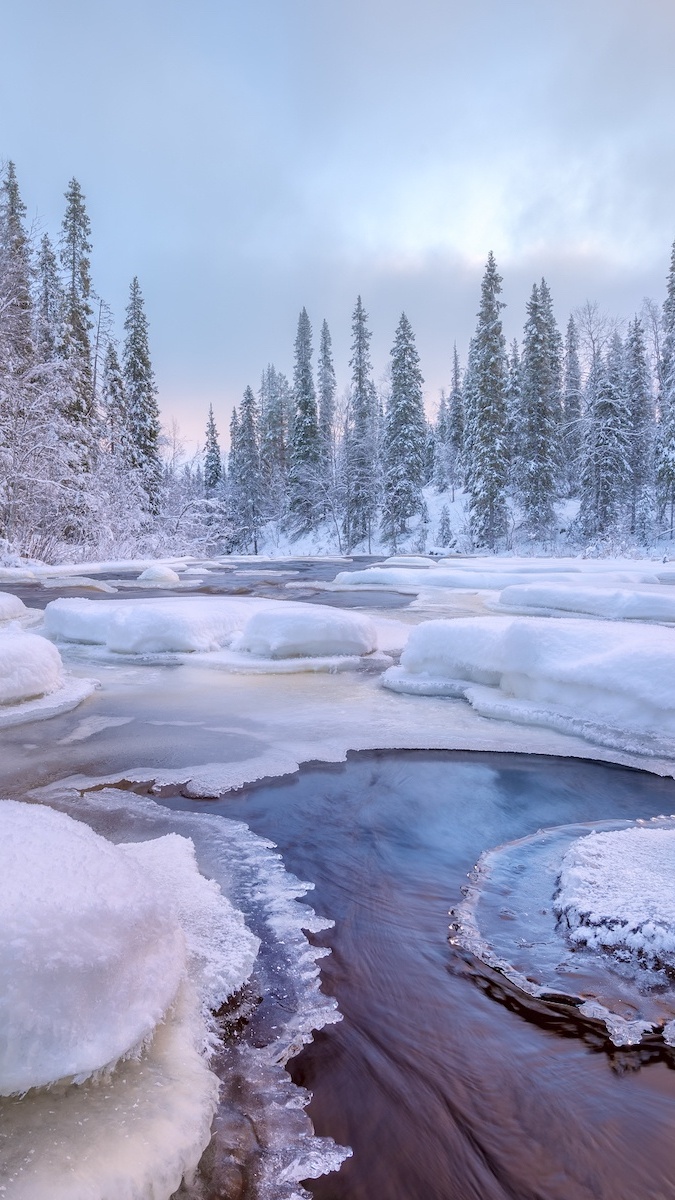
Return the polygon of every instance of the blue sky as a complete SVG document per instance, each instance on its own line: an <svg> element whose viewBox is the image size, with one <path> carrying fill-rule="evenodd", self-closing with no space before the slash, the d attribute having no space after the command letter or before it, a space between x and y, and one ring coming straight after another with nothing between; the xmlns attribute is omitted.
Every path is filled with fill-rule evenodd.
<svg viewBox="0 0 675 1200"><path fill-rule="evenodd" d="M384 369L399 314L405 309L417 334L430 411L449 375L454 339L463 357L473 325L485 257L492 248L504 278L506 335L520 335L531 282L546 275L561 324L588 297L621 317L630 317L647 294L661 301L675 225L675 7L670 0L266 0L23 0L5 8L0 56L0 158L13 158L30 215L52 234L59 230L65 187L73 174L81 181L92 223L94 283L122 322L130 278L137 273L145 295L163 416L176 416L189 439L201 438L210 401L224 436L231 408L269 360L290 373L298 310L306 304L317 336L324 315L332 328L339 384L347 384L351 310L359 292L370 315L376 375Z"/></svg>

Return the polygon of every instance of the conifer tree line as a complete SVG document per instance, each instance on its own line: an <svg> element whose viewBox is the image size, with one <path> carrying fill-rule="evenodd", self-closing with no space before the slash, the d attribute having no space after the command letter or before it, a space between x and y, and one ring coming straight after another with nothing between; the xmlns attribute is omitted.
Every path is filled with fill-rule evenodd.
<svg viewBox="0 0 675 1200"><path fill-rule="evenodd" d="M138 278L131 282L121 347L113 337L111 310L95 291L91 276L91 229L82 188L75 178L67 186L62 224L56 239L29 229L14 164L9 161L0 177L0 548L47 560L70 554L148 551L165 541L177 489L162 461L157 393L149 350L148 325Z"/></svg>
<svg viewBox="0 0 675 1200"><path fill-rule="evenodd" d="M314 375L312 326L305 308L299 316L292 382L268 365L256 397L248 387L238 413L233 412L229 466L221 465L218 480L234 548L256 550L270 522L292 537L329 528L339 549L369 551L374 541L391 549L425 549L430 541L441 547L538 550L654 546L673 537L675 529L675 244L661 312L651 301L624 329L589 303L572 315L561 332L546 279L534 283L526 308L522 340L506 346L502 323L502 278L490 253L482 281L477 321L463 372L455 345L448 390L442 392L435 420L426 418L423 399L423 379L412 326L404 313L396 329L386 387L374 386L368 317L359 296L352 316L351 383L343 403L339 405L329 328L323 321ZM436 527L431 529L423 489L431 485L445 499ZM208 458L217 440L211 412L207 432Z"/></svg>
<svg viewBox="0 0 675 1200"><path fill-rule="evenodd" d="M662 308L651 302L623 328L588 302L559 327L547 281L534 282L526 307L522 338L506 345L502 322L502 280L491 253L482 280L475 330L464 365L455 347L450 357L449 382L432 420L425 414L422 373L413 328L404 312L397 325L384 382L375 383L369 317L359 295L352 314L348 388L339 393L330 331L325 319L316 334L305 308L299 314L290 379L270 363L231 413L228 455L222 453L214 408L208 412L203 456L186 464L177 435L162 435L143 296L137 278L132 281L119 344L109 307L95 291L91 276L92 235L83 191L75 178L67 186L62 225L54 241L29 229L14 165L8 162L0 181L0 549L40 558L191 552L253 551L302 538L320 548L365 552L378 548L424 551L430 545L476 550L653 547L673 538L675 530L675 244ZM436 510L431 523L424 490Z"/></svg>

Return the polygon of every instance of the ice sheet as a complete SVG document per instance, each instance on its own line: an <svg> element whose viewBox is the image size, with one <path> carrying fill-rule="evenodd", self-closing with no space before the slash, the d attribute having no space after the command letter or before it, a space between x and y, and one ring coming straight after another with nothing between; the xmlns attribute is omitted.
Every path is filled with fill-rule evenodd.
<svg viewBox="0 0 675 1200"><path fill-rule="evenodd" d="M551 583L521 584L505 588L500 594L495 609L509 612L528 613L557 612L587 614L613 620L675 621L675 589L650 590L615 589L609 585L604 586L601 578L592 586L560 585Z"/></svg>

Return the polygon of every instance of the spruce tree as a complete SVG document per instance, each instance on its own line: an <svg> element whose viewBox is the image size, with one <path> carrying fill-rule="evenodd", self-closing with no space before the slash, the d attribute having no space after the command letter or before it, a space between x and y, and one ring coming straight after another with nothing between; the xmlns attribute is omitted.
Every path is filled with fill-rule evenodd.
<svg viewBox="0 0 675 1200"><path fill-rule="evenodd" d="M560 422L560 359L548 291L543 279L540 287L534 285L527 306L527 319L525 325L522 364L522 390L517 431L518 451L515 463L516 495L523 510L525 524L529 533L540 540L549 536L555 519L554 502L556 492L558 437Z"/></svg>
<svg viewBox="0 0 675 1200"><path fill-rule="evenodd" d="M512 342L510 352L507 356L506 418L507 434L507 449L509 461L513 466L520 461L522 451L521 440L522 429L521 425L522 415L523 391L522 365L518 341L514 338Z"/></svg>
<svg viewBox="0 0 675 1200"><path fill-rule="evenodd" d="M391 387L385 419L385 430L383 452L383 505L382 524L383 536L395 547L400 536L406 534L408 520L422 509L422 489L425 473L426 429L422 388L423 381L413 332L408 318L403 312L398 325L391 353Z"/></svg>
<svg viewBox="0 0 675 1200"><path fill-rule="evenodd" d="M448 461L449 455L450 429L450 417L448 400L444 389L442 389L440 399L435 430L433 476L433 482L438 491L442 493L448 489L450 482L450 474Z"/></svg>
<svg viewBox="0 0 675 1200"><path fill-rule="evenodd" d="M318 380L318 410L322 468L327 474L332 474L334 459L334 430L336 391L337 387L332 352L332 340L327 322L324 318L321 330L317 376Z"/></svg>
<svg viewBox="0 0 675 1200"><path fill-rule="evenodd" d="M570 316L567 326L564 353L563 396L562 404L563 418L563 436L562 440L563 472L566 494L571 497L578 493L582 442L582 399L583 395L581 371L579 357L579 341L577 329L573 316Z"/></svg>
<svg viewBox="0 0 675 1200"><path fill-rule="evenodd" d="M259 415L257 403L252 388L246 387L235 426L236 447L229 474L230 493L238 543L252 547L254 555L258 553L258 543L261 529L264 523L262 485L260 469L259 434Z"/></svg>
<svg viewBox="0 0 675 1200"><path fill-rule="evenodd" d="M7 165L0 189L0 353L5 370L18 374L29 366L33 355L32 324L31 263L29 240L25 226L26 208L20 196L14 164L10 161Z"/></svg>
<svg viewBox="0 0 675 1200"><path fill-rule="evenodd" d="M312 366L312 327L304 306L299 316L295 347L294 379L293 384L294 412L290 453L290 477L289 481L291 522L295 533L302 533L311 529L317 518L318 499L317 495L320 475L321 454L316 397Z"/></svg>
<svg viewBox="0 0 675 1200"><path fill-rule="evenodd" d="M210 405L208 414L206 430L204 464L204 488L206 497L212 497L222 480L222 462L217 430L212 405Z"/></svg>
<svg viewBox="0 0 675 1200"><path fill-rule="evenodd" d="M494 549L507 532L506 486L508 471L508 454L506 420L506 365L505 344L500 315L503 304L499 299L502 280L497 271L494 256L490 251L482 283L477 327L471 345L465 401L468 460L467 479L470 502L470 526L474 544Z"/></svg>
<svg viewBox="0 0 675 1200"><path fill-rule="evenodd" d="M34 310L34 337L36 360L42 363L51 363L57 359L61 338L61 326L64 302L56 255L49 237L45 234L41 241L37 261L36 292Z"/></svg>
<svg viewBox="0 0 675 1200"><path fill-rule="evenodd" d="M130 297L124 327L126 335L123 353L123 369L128 415L128 423L132 465L141 472L144 487L147 493L150 513L156 514L159 510L159 497L162 474L159 447L161 429L155 381L151 363L148 339L148 324L138 280L135 276L130 287Z"/></svg>
<svg viewBox="0 0 675 1200"><path fill-rule="evenodd" d="M352 337L350 410L343 455L343 470L346 476L344 489L346 501L344 528L348 546L352 547L366 539L370 550L372 527L377 509L379 488L378 455L378 402L372 375L370 352L371 335L367 323L367 315L359 295L352 318Z"/></svg>
<svg viewBox="0 0 675 1200"><path fill-rule="evenodd" d="M580 477L580 505L578 519L579 526L585 537L596 538L609 536L618 532L625 503L630 472L629 459L629 415L626 401L623 347L619 335L614 334L606 360L598 354L592 363L587 384L585 430Z"/></svg>
<svg viewBox="0 0 675 1200"><path fill-rule="evenodd" d="M438 545L442 548L447 548L451 547L454 541L450 517L450 513L447 504L444 504L441 510L439 525L437 533Z"/></svg>
<svg viewBox="0 0 675 1200"><path fill-rule="evenodd" d="M675 241L672 248L666 298L663 306L659 401L659 422L657 446L657 469L656 476L659 504L659 514L661 518L666 517L667 528L671 540L675 535Z"/></svg>
<svg viewBox="0 0 675 1200"><path fill-rule="evenodd" d="M104 425L108 452L121 457L129 467L133 466L133 455L129 432L129 416L124 381L115 344L111 339L107 345L104 361L101 394Z"/></svg>
<svg viewBox="0 0 675 1200"><path fill-rule="evenodd" d="M654 404L643 329L641 322L636 316L629 326L625 350L626 395L629 417L629 532L644 544L648 544L653 514L653 452Z"/></svg>
<svg viewBox="0 0 675 1200"><path fill-rule="evenodd" d="M73 177L65 194L66 208L61 230L60 255L64 278L64 302L62 328L61 355L67 363L72 387L71 398L65 416L75 424L91 425L94 414L94 401L90 333L92 326L90 259L91 249L91 229L80 185Z"/></svg>
<svg viewBox="0 0 675 1200"><path fill-rule="evenodd" d="M292 393L287 378L270 363L263 372L259 394L260 408L260 465L263 484L265 509L268 518L280 521L284 519L287 496L289 445L289 414L292 403Z"/></svg>

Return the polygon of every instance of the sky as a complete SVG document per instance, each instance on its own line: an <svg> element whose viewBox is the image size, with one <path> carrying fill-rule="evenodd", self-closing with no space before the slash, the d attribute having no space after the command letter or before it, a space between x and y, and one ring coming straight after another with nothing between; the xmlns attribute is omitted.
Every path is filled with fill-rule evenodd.
<svg viewBox="0 0 675 1200"><path fill-rule="evenodd" d="M359 293L369 314L376 379L383 376L400 313L406 311L416 335L430 414L450 376L454 341L464 362L473 329L485 259L492 249L504 281L506 337L520 337L533 281L547 278L560 324L589 298L620 319L630 318L648 295L662 303L675 226L675 5L669 0L252 0L25 0L4 6L0 44L0 160L14 160L22 193L36 228L58 235L68 180L75 175L83 189L92 226L94 286L115 312L120 335L130 280L137 274L144 293L163 420L177 420L189 450L202 440L210 402L225 445L231 407L270 361L291 376L298 312L306 306L317 338L324 317L332 332L339 389L348 385L351 313Z"/></svg>

